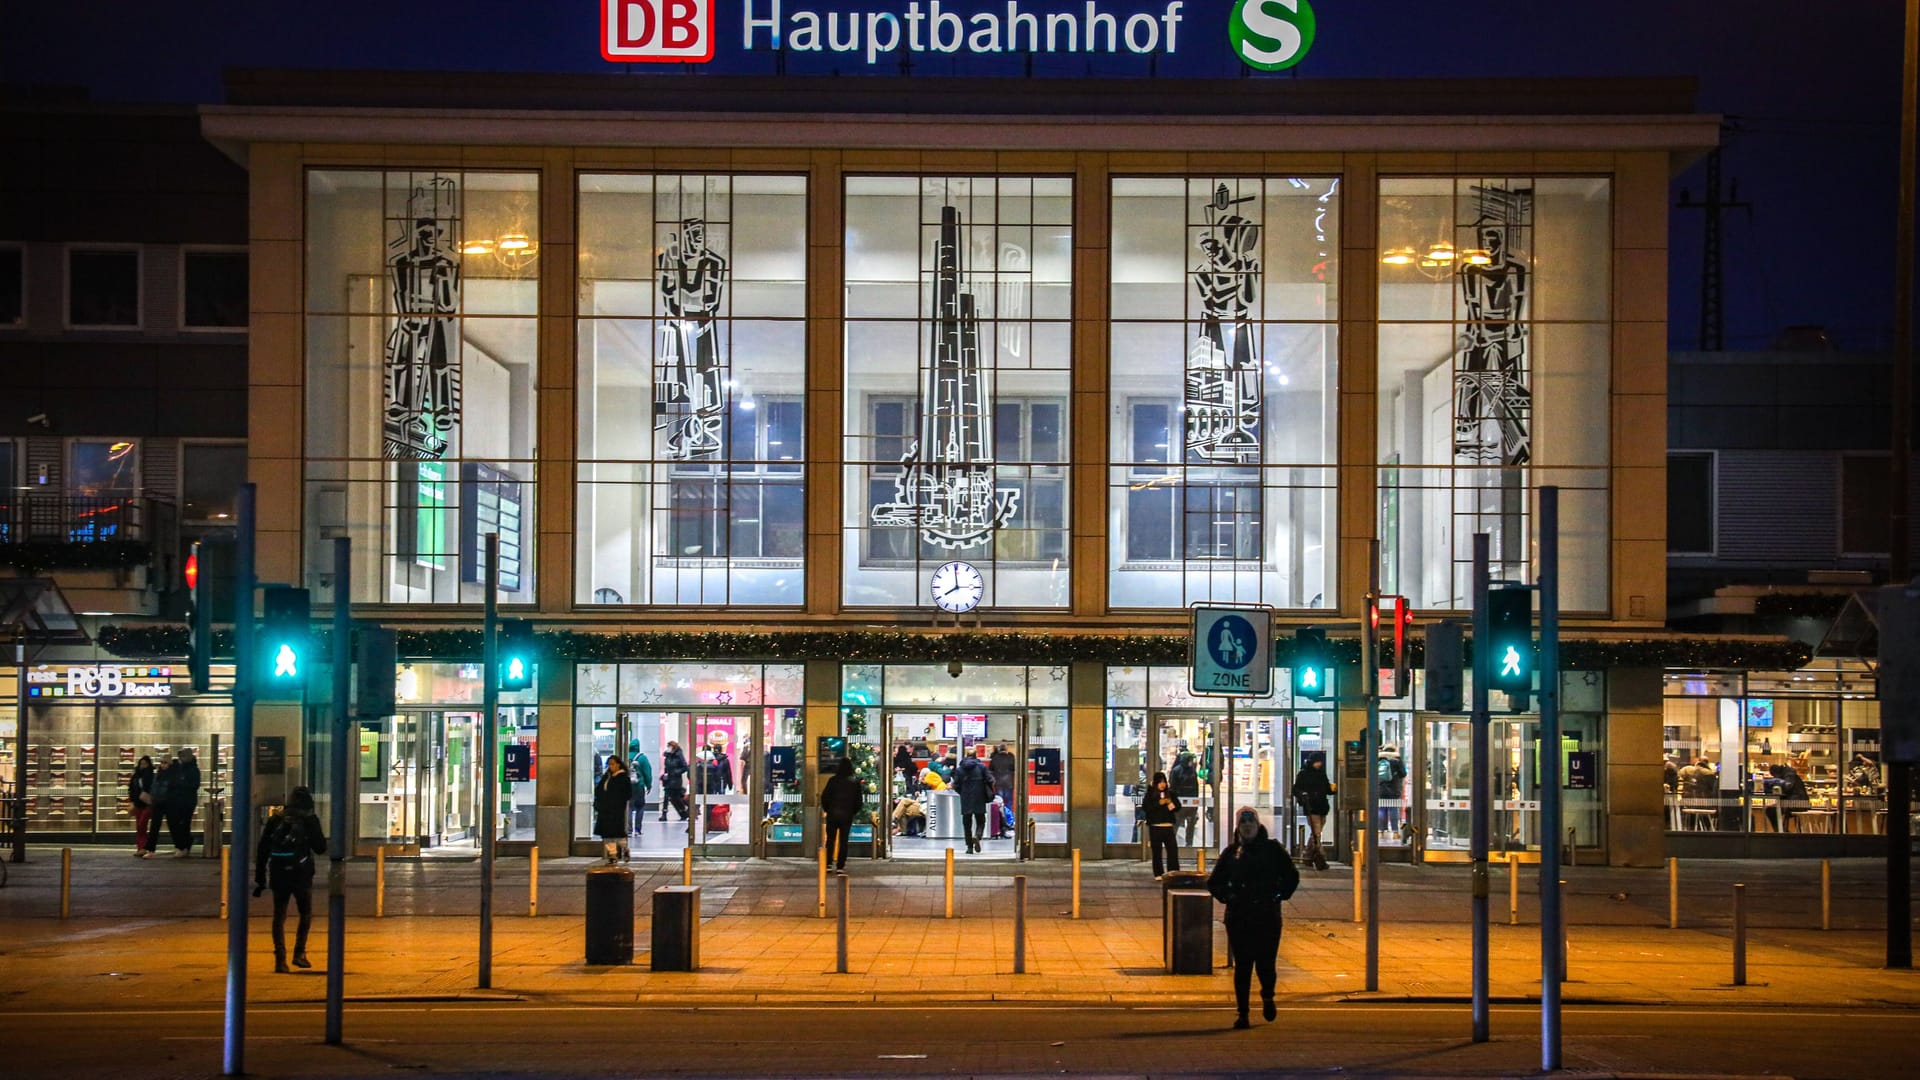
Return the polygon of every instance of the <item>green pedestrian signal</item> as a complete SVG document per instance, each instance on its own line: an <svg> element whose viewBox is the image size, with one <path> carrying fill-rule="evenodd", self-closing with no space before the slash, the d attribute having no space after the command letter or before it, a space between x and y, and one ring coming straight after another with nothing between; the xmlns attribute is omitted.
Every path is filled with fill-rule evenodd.
<svg viewBox="0 0 1920 1080"><path fill-rule="evenodd" d="M310 595L308 590L283 586L270 586L263 589L263 624L254 650L257 675L255 682L256 694L263 700L301 700L306 683L306 658L311 645L311 614Z"/></svg>
<svg viewBox="0 0 1920 1080"><path fill-rule="evenodd" d="M1294 696L1299 699L1319 701L1328 699L1334 696L1330 649L1325 631L1317 628L1302 628L1295 631L1294 646L1291 664Z"/></svg>
<svg viewBox="0 0 1920 1080"><path fill-rule="evenodd" d="M1532 627L1533 590L1526 587L1507 586L1490 589L1488 595L1488 686L1506 692L1514 699L1516 711L1526 707L1526 698L1533 686L1535 657Z"/></svg>
<svg viewBox="0 0 1920 1080"><path fill-rule="evenodd" d="M532 624L522 619L503 619L500 623L498 642L499 688L504 692L522 691L532 686L536 651L536 645Z"/></svg>

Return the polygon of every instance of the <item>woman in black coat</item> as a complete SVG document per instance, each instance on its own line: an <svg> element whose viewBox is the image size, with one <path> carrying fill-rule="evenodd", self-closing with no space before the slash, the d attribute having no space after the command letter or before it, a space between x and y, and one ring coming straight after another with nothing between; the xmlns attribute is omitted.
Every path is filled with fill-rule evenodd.
<svg viewBox="0 0 1920 1080"><path fill-rule="evenodd" d="M970 755L961 761L955 771L952 784L959 797L960 809L965 824L966 852L978 853L985 830L985 817L994 787L991 775L986 764L977 757Z"/></svg>
<svg viewBox="0 0 1920 1080"><path fill-rule="evenodd" d="M1245 806L1238 811L1233 841L1223 851L1209 879L1209 892L1226 907L1224 919L1233 960L1237 1015L1234 1028L1247 1029L1251 978L1257 970L1261 983L1264 1019L1272 1021L1276 1015L1274 996L1277 952L1282 930L1282 902L1293 894L1299 882L1299 872L1282 844L1268 836L1255 810Z"/></svg>
<svg viewBox="0 0 1920 1080"><path fill-rule="evenodd" d="M136 857L151 858L152 846L158 835L157 809L153 795L153 784L156 773L155 767L150 757L143 754L130 778L126 796L135 820Z"/></svg>
<svg viewBox="0 0 1920 1080"><path fill-rule="evenodd" d="M1305 855L1311 864L1321 870L1329 869L1322 848L1322 832L1325 820L1329 814L1333 787L1325 771L1323 758L1315 758L1308 761L1295 777L1291 791L1292 798L1307 820L1310 835Z"/></svg>
<svg viewBox="0 0 1920 1080"><path fill-rule="evenodd" d="M607 862L610 866L617 861L630 861L629 837L629 807L632 796L632 779L618 756L611 756L595 790L594 801L595 831L603 840Z"/></svg>
<svg viewBox="0 0 1920 1080"><path fill-rule="evenodd" d="M1166 873L1180 871L1179 850L1175 834L1175 826L1181 806L1179 798L1172 792L1166 772L1155 772L1143 802L1143 814L1148 842L1151 848L1153 869L1156 881Z"/></svg>

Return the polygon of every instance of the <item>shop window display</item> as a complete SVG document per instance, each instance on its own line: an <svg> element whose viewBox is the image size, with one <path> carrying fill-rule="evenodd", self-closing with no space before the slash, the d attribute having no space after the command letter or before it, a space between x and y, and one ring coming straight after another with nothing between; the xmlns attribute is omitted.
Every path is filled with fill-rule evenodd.
<svg viewBox="0 0 1920 1080"><path fill-rule="evenodd" d="M1337 392L1338 179L1181 178L1113 181L1110 478L1110 598L1115 607L1178 607L1206 601L1257 602L1292 608L1331 607L1335 579L1332 541Z"/></svg>
<svg viewBox="0 0 1920 1080"><path fill-rule="evenodd" d="M794 176L588 174L580 177L579 484L575 601L596 604L799 605L804 598L804 436L806 179Z"/></svg>
<svg viewBox="0 0 1920 1080"><path fill-rule="evenodd" d="M1420 608L1468 609L1473 534L1489 533L1494 577L1523 581L1534 553L1538 487L1560 487L1561 609L1600 612L1607 607L1610 350L1610 183L1603 178L1383 178L1379 186L1379 517L1382 589L1407 596Z"/></svg>
<svg viewBox="0 0 1920 1080"><path fill-rule="evenodd" d="M1068 179L965 177L850 177L846 182L846 274L844 599L852 606L923 606L933 569L951 560L973 563L986 579L982 606L1048 608L1067 605L1070 552L1067 544L1072 186Z"/></svg>
<svg viewBox="0 0 1920 1080"><path fill-rule="evenodd" d="M321 603L330 600L331 538L353 538L355 601L414 604L479 603L484 576L482 538L489 532L500 536L500 601L526 604L533 599L537 303L541 261L536 174L446 170L311 170L307 175L305 581Z"/></svg>

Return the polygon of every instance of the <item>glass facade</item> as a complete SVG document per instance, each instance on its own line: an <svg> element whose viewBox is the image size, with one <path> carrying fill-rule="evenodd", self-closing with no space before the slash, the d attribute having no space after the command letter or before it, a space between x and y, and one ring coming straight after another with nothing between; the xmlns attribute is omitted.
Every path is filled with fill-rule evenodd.
<svg viewBox="0 0 1920 1080"><path fill-rule="evenodd" d="M1470 608L1472 536L1489 533L1494 579L1523 580L1534 557L1538 487L1560 486L1561 607L1570 612L1606 610L1609 578L1608 505L1612 190L1605 178L1382 178L1379 192L1378 521L1383 591L1409 596L1418 609Z"/></svg>
<svg viewBox="0 0 1920 1080"><path fill-rule="evenodd" d="M1115 607L1182 607L1195 602L1259 602L1285 608L1316 608L1334 605L1334 467L1337 459L1337 305L1339 213L1338 179L1177 178L1114 180L1112 193L1111 282L1109 603Z"/></svg>
<svg viewBox="0 0 1920 1080"><path fill-rule="evenodd" d="M345 535L354 540L354 601L411 604L479 603L484 575L483 536L500 535L500 602L531 603L534 597L537 318L540 260L538 176L529 172L315 170L307 173L305 468L303 480L306 583L330 601L331 538Z"/></svg>
<svg viewBox="0 0 1920 1080"><path fill-rule="evenodd" d="M578 470L576 604L798 606L804 597L805 447L806 180L800 176L589 174L579 177Z"/></svg>
<svg viewBox="0 0 1920 1080"><path fill-rule="evenodd" d="M925 606L932 569L951 560L971 562L985 577L983 608L1060 608L1069 602L1070 393L1073 190L1068 179L997 177L855 177L845 182L844 602L850 606Z"/></svg>

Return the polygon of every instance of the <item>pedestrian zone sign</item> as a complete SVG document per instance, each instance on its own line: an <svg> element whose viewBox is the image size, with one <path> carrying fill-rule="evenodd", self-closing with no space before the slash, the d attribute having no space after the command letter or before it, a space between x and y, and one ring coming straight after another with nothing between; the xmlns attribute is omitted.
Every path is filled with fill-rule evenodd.
<svg viewBox="0 0 1920 1080"><path fill-rule="evenodd" d="M1271 611L1263 608L1223 607L1194 607L1190 645L1190 692L1204 696L1263 697L1271 694L1273 667Z"/></svg>

